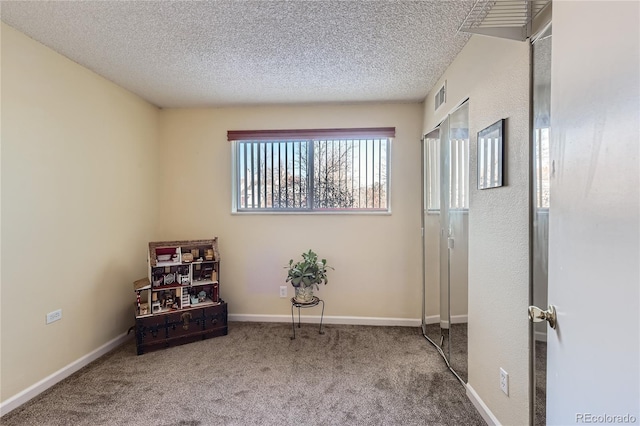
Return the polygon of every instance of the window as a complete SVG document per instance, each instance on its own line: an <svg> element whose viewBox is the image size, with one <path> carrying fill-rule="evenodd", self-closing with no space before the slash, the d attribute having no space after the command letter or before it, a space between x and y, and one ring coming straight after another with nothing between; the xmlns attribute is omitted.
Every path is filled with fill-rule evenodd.
<svg viewBox="0 0 640 426"><path fill-rule="evenodd" d="M449 159L445 158L445 162L449 167L447 179L449 190L448 198L450 210L459 210L466 211L469 207L469 103L466 101L448 116L448 127L449 125L448 138L449 143L448 150Z"/></svg>
<svg viewBox="0 0 640 426"><path fill-rule="evenodd" d="M535 145L534 149L535 155L536 191L536 207L539 209L548 209L550 205L549 201L550 193L550 168L549 145L549 128L537 128L534 132Z"/></svg>
<svg viewBox="0 0 640 426"><path fill-rule="evenodd" d="M426 196L427 205L426 207L428 212L439 212L440 208L440 145L439 132L437 129L433 134L427 135L425 139L426 169L426 187L427 191Z"/></svg>
<svg viewBox="0 0 640 426"><path fill-rule="evenodd" d="M468 138L462 139L449 139L450 165L447 172L448 173L447 180L449 184L449 210L467 210L469 205L468 175L469 161L469 147ZM426 145L427 183L426 181L427 195L427 207L428 212L435 213L440 211L441 183L441 142L439 138L426 136L425 141Z"/></svg>
<svg viewBox="0 0 640 426"><path fill-rule="evenodd" d="M425 147L424 151L426 168L425 172L426 202L426 208L429 213L439 213L442 205L448 206L448 210L457 210L466 211L469 207L469 139L468 116L468 104L466 100L436 128L424 137Z"/></svg>
<svg viewBox="0 0 640 426"><path fill-rule="evenodd" d="M234 210L238 212L271 212L276 211L307 212L358 211L389 212L389 178L390 140L395 134L395 128L375 128L371 129L339 129L264 131L228 131L228 138L234 145Z"/></svg>
<svg viewBox="0 0 640 426"><path fill-rule="evenodd" d="M450 191L449 198L449 209L467 210L469 205L469 196L468 192L469 182L468 178L469 162L469 142L468 137L461 139L450 139L450 154L451 156L449 174Z"/></svg>

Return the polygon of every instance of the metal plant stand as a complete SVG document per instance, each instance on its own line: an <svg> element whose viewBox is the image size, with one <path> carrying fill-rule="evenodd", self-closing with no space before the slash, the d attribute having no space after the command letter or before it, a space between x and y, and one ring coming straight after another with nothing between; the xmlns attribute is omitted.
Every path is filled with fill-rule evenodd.
<svg viewBox="0 0 640 426"><path fill-rule="evenodd" d="M291 337L292 340L295 339L295 329L294 308L298 308L298 328L301 328L300 321L300 308L309 308L318 306L319 303L322 303L322 310L320 323L319 334L325 334L322 330L323 317L324 311L324 301L315 296L310 302L305 303L296 301L295 298L291 298L291 307L292 325L293 337Z"/></svg>

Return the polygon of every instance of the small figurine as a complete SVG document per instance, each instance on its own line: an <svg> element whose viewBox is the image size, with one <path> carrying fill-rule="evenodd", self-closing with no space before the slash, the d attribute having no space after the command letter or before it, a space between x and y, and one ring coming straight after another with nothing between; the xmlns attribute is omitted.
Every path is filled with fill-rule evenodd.
<svg viewBox="0 0 640 426"><path fill-rule="evenodd" d="M148 313L148 304L146 303L141 303L140 306L140 315L147 315Z"/></svg>
<svg viewBox="0 0 640 426"><path fill-rule="evenodd" d="M163 284L164 279L163 275L162 270L154 270L153 275L153 286L156 287L157 287Z"/></svg>
<svg viewBox="0 0 640 426"><path fill-rule="evenodd" d="M214 255L213 249L207 249L206 254L205 256L206 260L210 261L213 260L213 253Z"/></svg>

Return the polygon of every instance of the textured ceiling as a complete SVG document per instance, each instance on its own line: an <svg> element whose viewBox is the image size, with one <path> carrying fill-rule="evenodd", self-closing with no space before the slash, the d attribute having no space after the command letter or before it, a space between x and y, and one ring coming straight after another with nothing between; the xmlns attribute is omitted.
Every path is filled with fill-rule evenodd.
<svg viewBox="0 0 640 426"><path fill-rule="evenodd" d="M385 101L421 101L469 38L468 34L456 32L475 1L220 1L2 1L1 12L3 21L49 47L160 107L176 107L302 103Z"/></svg>

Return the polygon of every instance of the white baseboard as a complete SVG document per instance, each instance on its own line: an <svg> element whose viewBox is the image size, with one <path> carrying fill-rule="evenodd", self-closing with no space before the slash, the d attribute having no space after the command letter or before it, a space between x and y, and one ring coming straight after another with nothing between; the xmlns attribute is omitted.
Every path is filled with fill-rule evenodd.
<svg viewBox="0 0 640 426"><path fill-rule="evenodd" d="M105 354L124 343L128 338L133 337L124 333L108 342L91 352L78 359L24 390L2 402L0 405L0 417L15 409L54 385Z"/></svg>
<svg viewBox="0 0 640 426"><path fill-rule="evenodd" d="M489 426L500 426L500 422L498 420L488 407L482 400L470 384L466 384L466 392L467 396L482 417Z"/></svg>
<svg viewBox="0 0 640 426"><path fill-rule="evenodd" d="M464 314L466 315L455 315L451 316L451 323L454 324L467 323L468 321L468 315Z"/></svg>
<svg viewBox="0 0 640 426"><path fill-rule="evenodd" d="M432 315L430 316L426 316L425 319L425 324L434 324L439 323L440 319L440 316L438 315Z"/></svg>
<svg viewBox="0 0 640 426"><path fill-rule="evenodd" d="M418 327L422 326L420 318L395 318L373 317L330 316L324 316L323 324L363 325L378 326L395 326ZM268 322L291 323L291 315L267 315L245 314L228 314L228 321L249 322ZM320 323L320 316L314 316L304 315L300 317L301 323ZM297 312L295 312L295 322L298 320Z"/></svg>
<svg viewBox="0 0 640 426"><path fill-rule="evenodd" d="M456 324L467 323L468 321L468 316L466 315L455 315L450 317L451 324ZM444 321L440 321L440 327L444 329L448 329L449 327L449 321L443 320Z"/></svg>

